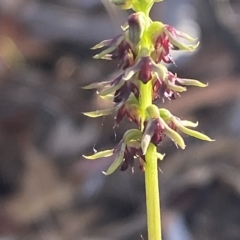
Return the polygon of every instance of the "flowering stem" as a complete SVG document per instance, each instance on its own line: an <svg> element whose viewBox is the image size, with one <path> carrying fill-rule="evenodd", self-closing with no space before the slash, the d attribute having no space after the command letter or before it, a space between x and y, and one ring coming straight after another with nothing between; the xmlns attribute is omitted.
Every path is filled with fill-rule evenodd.
<svg viewBox="0 0 240 240"><path fill-rule="evenodd" d="M175 144L184 150L185 146L184 141L177 131L178 130L191 136L207 141L213 141L210 137L192 129L198 124L186 120L182 120L170 113L167 109L161 108L154 104L153 100L166 98L170 100L175 98L182 92L186 91L186 86L206 87L207 85L193 79L181 79L167 69L162 63L174 63L170 54L170 50L183 50L192 51L197 48L198 43L192 45L183 43L178 39L181 38L190 41L196 41L188 35L179 31L172 27L161 22L154 21L149 17L149 13L154 3L163 0L110 0L123 9L131 9L135 12L129 15L127 24L123 26L123 34L119 35L112 39L105 40L93 47L95 49L105 47L106 49L93 57L99 59L119 60L119 66L124 72L115 79L99 83L94 83L85 87L86 89L103 88L99 95L104 98L109 96L113 96L114 108L94 111L83 113L90 117L98 117L108 115L117 111L115 126L119 124L125 116L127 117L137 125L137 129L131 129L125 132L123 138L114 149L102 151L85 157L92 160L111 156L115 159L105 173L107 175L111 174L119 167L123 171L129 167L134 165L134 159L139 160L141 170L145 169L146 206L147 210L148 240L161 240L160 199L158 181L158 159L162 160L164 155L157 153L157 147L162 141L164 136L169 137Z"/></svg>
<svg viewBox="0 0 240 240"><path fill-rule="evenodd" d="M160 240L162 239L161 234L161 228L160 209L160 205L158 179L158 170L156 154L156 147L152 144L150 144L147 151L146 155L145 174L145 180L146 196L147 214L148 236L148 240Z"/></svg>
<svg viewBox="0 0 240 240"><path fill-rule="evenodd" d="M146 162L145 165L145 186L146 196L147 216L148 236L148 240L162 240L161 234L161 230L160 207L159 193L158 178L158 167L156 153L156 146L150 144L147 150L145 157ZM152 84L150 80L147 84L143 84L140 80L140 95L139 102L144 114L145 113L145 109L152 104ZM142 125L141 129L143 132L143 124L145 117L142 113Z"/></svg>
<svg viewBox="0 0 240 240"><path fill-rule="evenodd" d="M139 79L140 88L139 86L139 92L140 94L139 99L139 103L141 111L141 120L142 118L141 125L141 130L142 132L144 128L143 124L146 116L145 117L146 112L145 111L148 106L152 104L152 84L150 80L147 84L142 83Z"/></svg>

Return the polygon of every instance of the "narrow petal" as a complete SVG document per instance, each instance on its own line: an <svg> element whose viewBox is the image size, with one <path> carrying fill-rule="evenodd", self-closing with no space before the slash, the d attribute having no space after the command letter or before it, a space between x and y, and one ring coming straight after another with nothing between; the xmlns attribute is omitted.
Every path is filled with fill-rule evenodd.
<svg viewBox="0 0 240 240"><path fill-rule="evenodd" d="M164 130L164 134L165 134L175 142L181 149L185 149L186 146L183 139L177 132L172 129L162 120L162 124L163 124L165 128Z"/></svg>
<svg viewBox="0 0 240 240"><path fill-rule="evenodd" d="M114 149L110 149L112 150L107 150L98 152L92 155L86 156L87 155L83 155L83 157L90 160L94 160L99 158L103 158L111 156L113 153Z"/></svg>
<svg viewBox="0 0 240 240"><path fill-rule="evenodd" d="M205 84L197 80L193 79L184 79L178 78L176 79L180 84L188 86L206 87L209 85L207 84Z"/></svg>
<svg viewBox="0 0 240 240"><path fill-rule="evenodd" d="M118 46L114 46L110 47L103 51L98 54L97 54L94 56L92 57L95 59L100 59L104 57L106 55L114 51L117 47Z"/></svg>
<svg viewBox="0 0 240 240"><path fill-rule="evenodd" d="M113 60L112 55L113 54L107 54L102 57L101 58L101 59L106 60Z"/></svg>
<svg viewBox="0 0 240 240"><path fill-rule="evenodd" d="M144 156L146 154L148 147L151 141L152 136L153 136L153 133L151 137L151 135L149 135L151 134L145 134L142 139L141 144L141 148Z"/></svg>
<svg viewBox="0 0 240 240"><path fill-rule="evenodd" d="M121 147L121 149L117 155L114 161L110 166L106 172L102 172L106 175L110 175L111 174L122 164L125 150L126 146L127 145L123 143Z"/></svg>
<svg viewBox="0 0 240 240"><path fill-rule="evenodd" d="M93 83L83 87L83 89L90 89L101 88L109 84L111 84L112 81L106 81L102 82L99 82Z"/></svg>
<svg viewBox="0 0 240 240"><path fill-rule="evenodd" d="M100 95L101 98L105 100L109 100L112 101L114 97L114 95L112 94L107 94L109 95L102 96Z"/></svg>
<svg viewBox="0 0 240 240"><path fill-rule="evenodd" d="M182 125L186 127L194 127L194 128L198 126L198 122L195 123L187 120L181 120L181 125Z"/></svg>
<svg viewBox="0 0 240 240"><path fill-rule="evenodd" d="M187 34L183 32L176 30L175 32L177 36L184 38L190 41L192 41L192 42L197 40L197 38L194 38Z"/></svg>
<svg viewBox="0 0 240 240"><path fill-rule="evenodd" d="M108 115L112 114L115 110L116 112L116 108L111 108L109 109L99 110L88 112L83 112L83 114L89 117L94 118Z"/></svg>
<svg viewBox="0 0 240 240"><path fill-rule="evenodd" d="M115 92L116 91L123 86L124 82L125 81L119 81L118 83L107 88L103 90L99 93L99 95L104 96L108 95Z"/></svg>
<svg viewBox="0 0 240 240"><path fill-rule="evenodd" d="M177 92L183 92L187 90L186 87L179 86L175 84L168 80L166 82L166 86L171 90Z"/></svg>
<svg viewBox="0 0 240 240"><path fill-rule="evenodd" d="M103 41L97 44L91 48L93 50L108 46L111 44L112 40L113 39L106 39L108 40L103 40Z"/></svg>
<svg viewBox="0 0 240 240"><path fill-rule="evenodd" d="M183 126L178 126L178 129L182 131L184 133L190 136L206 141L216 141L210 138L206 135L197 131L190 129L187 128Z"/></svg>
<svg viewBox="0 0 240 240"><path fill-rule="evenodd" d="M193 51L197 49L196 48L199 46L199 42L194 45L187 45L183 43L182 43L173 37L171 33L167 31L164 31L167 35L172 45L176 47L181 50Z"/></svg>
<svg viewBox="0 0 240 240"><path fill-rule="evenodd" d="M200 43L200 42L195 43L197 44L192 45L188 45L181 43L177 41L172 41L174 42L170 42L175 46L177 46L180 50L184 50L192 52L196 50L198 47Z"/></svg>

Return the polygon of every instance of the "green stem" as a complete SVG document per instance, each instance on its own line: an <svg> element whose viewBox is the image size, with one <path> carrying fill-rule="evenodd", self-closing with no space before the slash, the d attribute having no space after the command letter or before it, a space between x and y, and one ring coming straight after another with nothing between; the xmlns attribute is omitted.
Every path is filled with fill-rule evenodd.
<svg viewBox="0 0 240 240"><path fill-rule="evenodd" d="M147 212L148 234L148 240L160 240L162 239L161 234L161 228L160 207L160 201L158 179L158 167L156 155L156 147L152 144L150 144L146 154L145 157L146 157L145 172L145 178L146 198Z"/></svg>
<svg viewBox="0 0 240 240"><path fill-rule="evenodd" d="M146 163L145 164L145 186L146 196L147 216L148 236L148 240L162 240L161 233L161 229L160 206L159 194L158 175L158 167L156 153L156 146L150 144L148 148L147 152L145 156ZM142 125L141 129L143 132L143 124L145 117L145 108L152 104L152 83L150 80L147 84L143 84L140 80L140 95L139 102L143 111L142 112Z"/></svg>

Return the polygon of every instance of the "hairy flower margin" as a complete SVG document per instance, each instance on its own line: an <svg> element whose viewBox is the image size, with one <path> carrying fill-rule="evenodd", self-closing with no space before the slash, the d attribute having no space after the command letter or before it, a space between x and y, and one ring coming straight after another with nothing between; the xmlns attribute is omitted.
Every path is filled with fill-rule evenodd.
<svg viewBox="0 0 240 240"><path fill-rule="evenodd" d="M178 146L182 149L186 147L183 139L178 132L179 131L196 138L207 141L214 141L206 135L192 129L197 127L198 123L194 123L186 120L182 120L171 113L166 109L157 107L154 103L145 108L147 109L142 109L140 102L141 95L140 84L150 84L151 88L150 95L153 103L158 99L164 100L165 99L173 100L183 92L187 90L187 86L205 87L208 85L193 79L188 79L180 78L175 74L171 73L163 63L170 64L174 62L171 56L171 51L193 51L197 48L199 43L193 44L185 44L181 42L181 38L191 42L197 41L188 35L175 29L175 28L157 21L153 21L149 18L148 14L154 2L161 2L150 0L143 1L135 0L112 0L110 1L124 9L128 9L132 8L135 12L129 15L127 23L122 26L123 33L111 39L105 40L91 48L96 49L104 48L106 49L93 57L97 59L118 60L118 69L121 71L118 77L109 81L93 83L83 88L88 89L101 89L98 93L103 99L112 99L114 107L107 109L83 113L90 117L98 117L116 113L114 126L118 126L124 117L126 117L136 124L136 129L129 130L124 134L123 138L114 149L102 151L89 156L83 156L86 158L92 160L109 157L113 158L113 163L105 173L107 176L119 168L124 171L130 166L133 173L135 160L138 160L140 169L144 172L145 155L150 143L158 146L163 140L165 136L169 138ZM165 154L156 153L156 157L162 161Z"/></svg>

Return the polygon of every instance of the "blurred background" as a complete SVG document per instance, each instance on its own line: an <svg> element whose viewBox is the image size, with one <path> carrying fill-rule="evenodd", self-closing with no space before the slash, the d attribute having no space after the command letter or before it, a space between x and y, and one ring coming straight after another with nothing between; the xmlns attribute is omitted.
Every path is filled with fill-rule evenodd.
<svg viewBox="0 0 240 240"><path fill-rule="evenodd" d="M92 154L94 149L100 150L112 148L118 142L129 125L126 120L116 131L112 128L114 121L113 116L97 119L89 119L80 112L108 107L110 103L99 100L94 91L80 89L86 84L111 78L116 69L116 62L109 62L91 59L94 52L89 48L104 39L111 38L120 32L120 25L126 21L127 14L116 9L106 0L0 0L0 240L147 240L146 229L146 216L143 174L139 171L116 172L107 178L102 173L110 164L109 160L88 161L82 158L82 154ZM186 136L187 150L177 150L173 143L167 140L160 146L161 152L168 154L160 166L162 171L160 175L164 240L240 240L240 54L240 0L166 0L162 3L156 4L152 12L152 19L161 20L199 38L201 42L199 50L193 54L174 55L177 67L170 66L171 70L177 72L180 77L195 78L210 85L204 89L191 88L175 101L165 102L164 106L172 111L177 116L200 122L199 129L218 141L211 143L205 143Z"/></svg>

